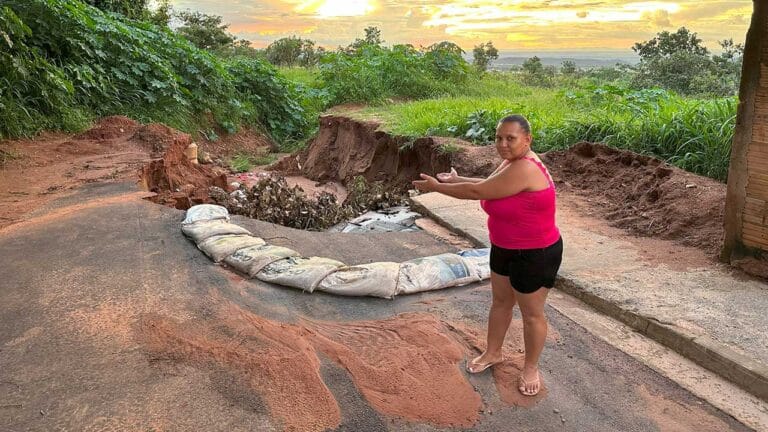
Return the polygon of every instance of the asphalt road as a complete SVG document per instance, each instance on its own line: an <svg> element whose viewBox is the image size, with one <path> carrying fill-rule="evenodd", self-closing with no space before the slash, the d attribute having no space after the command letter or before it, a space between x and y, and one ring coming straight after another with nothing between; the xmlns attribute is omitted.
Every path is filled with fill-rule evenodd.
<svg viewBox="0 0 768 432"><path fill-rule="evenodd" d="M470 376L463 371L464 359L472 357L482 338L491 293L486 283L388 300L338 297L320 293L310 294L246 279L212 262L180 233L183 212L138 199L131 184L92 185L39 211L36 218L0 231L0 431L99 430L267 430L425 431L440 430L513 431L714 431L749 429L595 337L553 309L546 309L552 329L541 363L547 392L535 400L523 400L514 395L513 367L519 360L519 316L517 312L507 347L512 361L507 369ZM325 256L353 264L375 261L399 261L454 250L425 233L353 234L304 232L237 217L232 220L275 244L290 246L306 256Z"/></svg>

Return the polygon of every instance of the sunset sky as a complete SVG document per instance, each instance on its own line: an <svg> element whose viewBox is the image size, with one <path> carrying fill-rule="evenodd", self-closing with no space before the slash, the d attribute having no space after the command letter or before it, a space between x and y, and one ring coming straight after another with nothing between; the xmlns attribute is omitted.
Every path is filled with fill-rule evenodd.
<svg viewBox="0 0 768 432"><path fill-rule="evenodd" d="M429 0L212 0L171 0L176 10L190 9L223 16L224 21L230 24L229 31L240 38L251 40L255 47L264 47L274 40L292 35L313 40L319 45L331 48L347 44L363 34L364 27L377 25L386 44L403 43L426 46L438 41L451 40L470 52L474 45L490 40L500 50L539 51L629 51L634 42L649 39L659 32L685 26L698 33L707 47L716 51L718 39L732 38L739 43L744 41L752 13L752 0L665 0L647 1L625 0L516 0L502 1L480 0L441 1Z"/></svg>

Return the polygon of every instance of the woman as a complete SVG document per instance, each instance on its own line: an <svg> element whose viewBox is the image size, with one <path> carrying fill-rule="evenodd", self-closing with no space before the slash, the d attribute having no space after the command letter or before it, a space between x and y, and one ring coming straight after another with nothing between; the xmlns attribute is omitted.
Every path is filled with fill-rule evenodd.
<svg viewBox="0 0 768 432"><path fill-rule="evenodd" d="M453 168L450 173L439 173L436 178L421 173L421 180L412 182L417 189L427 192L433 191L462 199L481 200L481 206L488 215L489 236L492 244L490 260L491 273L492 301L489 315L486 351L467 363L469 373L478 373L503 361L502 345L512 317L512 310L515 304L519 305L523 321L525 361L519 380L519 391L526 396L534 396L539 392L541 379L538 369L538 361L546 340L547 328L544 306L549 290L553 285L562 257L562 240L555 222L555 192L553 180L539 158L531 149L532 137L529 123L522 115L512 115L501 119L496 128L496 149L503 160L499 167L486 179L460 177Z"/></svg>

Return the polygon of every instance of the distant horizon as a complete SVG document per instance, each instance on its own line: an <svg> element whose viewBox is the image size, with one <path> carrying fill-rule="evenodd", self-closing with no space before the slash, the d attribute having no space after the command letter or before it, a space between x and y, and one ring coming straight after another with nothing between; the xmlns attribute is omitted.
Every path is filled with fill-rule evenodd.
<svg viewBox="0 0 768 432"><path fill-rule="evenodd" d="M347 45L363 35L365 27L374 26L379 28L385 44L411 44L417 47L450 40L469 52L476 45L490 41L501 51L525 52L614 53L624 58L632 58L631 46L637 42L651 39L660 31L673 31L683 26L696 33L710 51L719 52L718 40L732 39L737 43L744 43L752 12L752 2L745 0L510 0L504 3L493 0L421 0L414 2L399 0L238 0L231 2L216 0L171 0L175 10L189 9L221 16L229 31L239 38L250 41L255 48L264 48L275 40L292 35L312 40L318 45L331 49Z"/></svg>

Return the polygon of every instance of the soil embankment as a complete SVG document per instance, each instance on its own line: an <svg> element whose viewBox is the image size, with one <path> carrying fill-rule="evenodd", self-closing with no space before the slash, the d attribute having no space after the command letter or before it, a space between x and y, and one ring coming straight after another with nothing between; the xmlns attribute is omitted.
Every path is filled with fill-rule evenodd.
<svg viewBox="0 0 768 432"><path fill-rule="evenodd" d="M673 240L702 250L712 257L717 255L722 244L723 228L723 215L726 191L726 184L682 170L651 157L598 144L581 142L566 150L548 152L542 156L560 187L560 193L576 193L590 200L591 210L604 217L614 226L625 229L636 235Z"/></svg>
<svg viewBox="0 0 768 432"><path fill-rule="evenodd" d="M275 170L290 173L298 173L317 181L337 181L348 182L358 175L370 182L381 181L393 187L406 187L421 173L434 173L447 171L455 159L464 159L459 155L467 144L455 139L432 137L425 137L414 139L391 135L378 129L379 124L375 122L364 122L337 115L321 116L319 132L306 149L283 159L274 166ZM483 172L486 162L474 163L470 160L465 160L465 168L470 174Z"/></svg>

